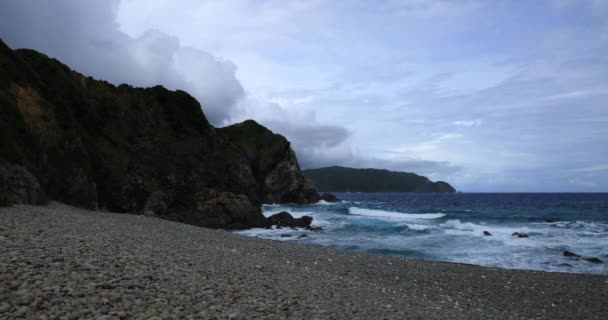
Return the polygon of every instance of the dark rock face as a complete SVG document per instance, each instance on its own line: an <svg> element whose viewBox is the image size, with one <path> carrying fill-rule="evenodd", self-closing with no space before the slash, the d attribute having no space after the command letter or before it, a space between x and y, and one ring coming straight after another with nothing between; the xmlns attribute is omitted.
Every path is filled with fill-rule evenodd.
<svg viewBox="0 0 608 320"><path fill-rule="evenodd" d="M251 171L255 177L258 188L258 194L264 203L296 203L301 204L318 202L320 197L310 182L302 174L296 156L289 143L285 138L271 131L251 119L243 122L219 129L219 131L227 136L245 152Z"/></svg>
<svg viewBox="0 0 608 320"><path fill-rule="evenodd" d="M203 225L213 227L226 227L235 228L258 227L262 228L268 225L267 219L263 216L258 206L253 205L247 197L241 194L236 194L228 192L220 192L213 190L205 190L195 195L196 206L196 210L184 217L183 222L198 225Z"/></svg>
<svg viewBox="0 0 608 320"><path fill-rule="evenodd" d="M511 235L514 236L515 236L519 238L529 238L528 234L525 233L515 232Z"/></svg>
<svg viewBox="0 0 608 320"><path fill-rule="evenodd" d="M309 216L304 216L300 218L294 218L287 212L281 212L268 217L268 221L271 225L275 225L279 227L304 228L310 228L313 218Z"/></svg>
<svg viewBox="0 0 608 320"><path fill-rule="evenodd" d="M39 184L37 180L28 170L21 166L8 163L0 159L0 205L21 204L39 204L43 203L45 199Z"/></svg>
<svg viewBox="0 0 608 320"><path fill-rule="evenodd" d="M327 202L334 203L340 202L342 201L333 194L327 192L322 194L321 199Z"/></svg>
<svg viewBox="0 0 608 320"><path fill-rule="evenodd" d="M0 178L0 203L38 203L44 197L85 208L148 214L202 226L217 227L263 226L265 219L258 208L262 201L312 203L318 194L300 173L297 160L287 141L281 135L265 134L254 137L255 149L253 154L241 144L245 139L236 132L215 128L209 124L196 100L184 91L170 91L160 86L144 89L123 85L117 86L81 75L59 62L33 50L11 50L0 41ZM256 132L271 132L256 124Z"/></svg>
<svg viewBox="0 0 608 320"><path fill-rule="evenodd" d="M564 251L563 254L563 256L570 257L577 257L577 258L581 256L577 254L569 251Z"/></svg>
<svg viewBox="0 0 608 320"><path fill-rule="evenodd" d="M603 261L596 257L587 257L589 258L584 258L584 260L594 263L603 263Z"/></svg>

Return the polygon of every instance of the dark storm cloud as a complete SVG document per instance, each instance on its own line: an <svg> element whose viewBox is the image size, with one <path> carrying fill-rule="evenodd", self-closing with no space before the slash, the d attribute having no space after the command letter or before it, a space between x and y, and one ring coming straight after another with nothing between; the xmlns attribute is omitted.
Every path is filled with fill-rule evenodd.
<svg viewBox="0 0 608 320"><path fill-rule="evenodd" d="M116 11L120 1L85 1L73 0L51 1L22 1L8 0L0 2L0 35L12 48L33 48L61 60L73 68L86 74L118 84L127 83L137 86L150 86L161 84L171 89L181 89L187 91L197 98L204 108L205 113L212 123L220 123L228 118L237 101L245 95L241 84L235 75L236 66L232 63L200 50L182 46L178 38L155 30L148 30L138 37L131 37L120 31L119 26L116 22Z"/></svg>

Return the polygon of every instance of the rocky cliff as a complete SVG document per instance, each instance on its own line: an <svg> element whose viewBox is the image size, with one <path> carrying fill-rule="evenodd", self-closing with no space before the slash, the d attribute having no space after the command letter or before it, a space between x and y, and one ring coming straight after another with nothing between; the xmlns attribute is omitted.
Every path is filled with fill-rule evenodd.
<svg viewBox="0 0 608 320"><path fill-rule="evenodd" d="M451 193L456 191L453 187L444 181L433 182L426 177L412 173L404 172L397 172L379 169L360 169L334 166L316 169L304 170L303 174L311 180L316 188L323 191L346 192L443 192Z"/></svg>
<svg viewBox="0 0 608 320"><path fill-rule="evenodd" d="M135 88L128 85L117 86L79 74L58 61L32 50L12 50L0 41L0 204L21 203L40 203L50 199L87 208L101 208L117 212L144 213L202 226L225 227L263 226L267 223L260 211L262 201L279 202L314 202L316 193L301 175L293 152L284 138L274 134L267 137L283 140L278 149L265 150L276 145L270 141L263 141L268 135L256 135L256 150L250 149L242 141L251 141L250 137L241 138L235 130L215 128L208 123L198 102L186 92L168 90L160 86L149 88ZM259 131L269 131L256 124Z"/></svg>
<svg viewBox="0 0 608 320"><path fill-rule="evenodd" d="M321 198L312 185L302 174L296 157L288 142L283 136L276 134L252 120L248 120L241 123L219 129L221 133L225 134L229 139L243 149L256 179L258 195L265 203L307 203L318 202Z"/></svg>

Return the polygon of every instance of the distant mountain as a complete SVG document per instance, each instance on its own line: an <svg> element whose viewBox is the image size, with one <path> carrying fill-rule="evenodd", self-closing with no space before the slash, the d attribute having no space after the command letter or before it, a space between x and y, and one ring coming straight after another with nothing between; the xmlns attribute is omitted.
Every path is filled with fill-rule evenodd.
<svg viewBox="0 0 608 320"><path fill-rule="evenodd" d="M207 120L198 102L186 92L168 90L160 86L149 88L136 88L125 84L118 86L80 74L60 62L34 50L12 50L0 40L0 206L18 203L38 204L53 200L91 209L99 208L119 212L142 213L196 225L212 227L240 227L265 226L267 222L260 209L262 202L315 203L321 198L301 173L296 157L287 140L251 120L222 129L214 128Z"/></svg>
<svg viewBox="0 0 608 320"><path fill-rule="evenodd" d="M425 192L452 193L456 190L450 185L444 181L432 182L428 178L413 173L403 172L397 172L380 169L360 169L335 166L316 169L303 170L303 174L312 181L317 190L336 192Z"/></svg>

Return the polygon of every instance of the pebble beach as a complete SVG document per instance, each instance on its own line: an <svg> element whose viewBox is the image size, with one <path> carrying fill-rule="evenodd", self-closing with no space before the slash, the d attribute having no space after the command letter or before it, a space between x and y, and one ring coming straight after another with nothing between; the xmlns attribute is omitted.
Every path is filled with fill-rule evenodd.
<svg viewBox="0 0 608 320"><path fill-rule="evenodd" d="M608 276L598 275L501 269L462 264L413 260L379 255L341 251L331 248L253 238L219 230L213 230L145 216L83 210L57 203L46 206L17 206L0 209L0 319L305 319L608 319Z"/></svg>

